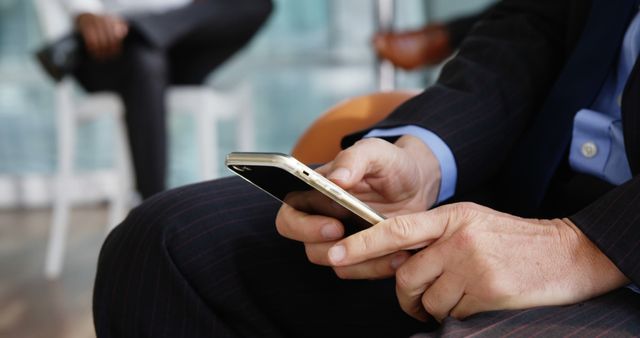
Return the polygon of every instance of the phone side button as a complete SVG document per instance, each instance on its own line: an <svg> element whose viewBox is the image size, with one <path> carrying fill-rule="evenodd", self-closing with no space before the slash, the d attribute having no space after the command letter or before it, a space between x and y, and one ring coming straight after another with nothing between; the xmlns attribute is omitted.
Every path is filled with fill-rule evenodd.
<svg viewBox="0 0 640 338"><path fill-rule="evenodd" d="M331 187L328 187L328 190L332 193L337 196L342 196L342 193L339 191Z"/></svg>

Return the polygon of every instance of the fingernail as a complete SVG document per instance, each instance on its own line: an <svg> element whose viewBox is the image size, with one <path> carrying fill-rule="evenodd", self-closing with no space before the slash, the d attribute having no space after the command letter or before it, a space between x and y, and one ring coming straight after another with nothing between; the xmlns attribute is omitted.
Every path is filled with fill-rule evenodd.
<svg viewBox="0 0 640 338"><path fill-rule="evenodd" d="M398 255L393 258L392 259L390 264L393 270L397 270L397 268L401 265L407 260L407 256L403 254L399 254L401 255Z"/></svg>
<svg viewBox="0 0 640 338"><path fill-rule="evenodd" d="M333 247L328 251L329 258L332 263L338 263L342 260L343 260L346 254L346 251L343 245L338 245Z"/></svg>
<svg viewBox="0 0 640 338"><path fill-rule="evenodd" d="M333 180L345 181L349 181L348 180L351 174L349 170L345 168L338 168L338 169L334 171L330 174L329 178Z"/></svg>
<svg viewBox="0 0 640 338"><path fill-rule="evenodd" d="M321 229L321 235L326 239L327 239L331 240L340 238L342 234L341 233L339 228L334 224L330 224L323 226Z"/></svg>

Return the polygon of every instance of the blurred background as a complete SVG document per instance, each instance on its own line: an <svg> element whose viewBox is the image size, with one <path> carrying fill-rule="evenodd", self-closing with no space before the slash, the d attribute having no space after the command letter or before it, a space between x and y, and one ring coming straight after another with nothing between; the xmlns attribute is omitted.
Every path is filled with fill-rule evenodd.
<svg viewBox="0 0 640 338"><path fill-rule="evenodd" d="M91 292L98 252L111 216L109 203L113 188L122 177L113 174L117 154L117 120L110 114L92 116L74 124L72 160L74 170L66 178L65 189L55 189L60 160L59 131L60 87L45 74L34 58L34 53L44 42L42 23L32 0L0 0L0 337L94 337L91 315ZM371 42L374 33L380 29L377 13L381 0L274 0L274 9L265 25L244 49L207 77L205 85L216 95L211 104L225 107L224 118L210 120L210 136L203 141L197 112L179 111L195 108L170 105L167 124L169 135L168 187L174 187L229 174L222 166L224 154L237 150L289 152L304 130L328 108L345 99L379 90L377 57ZM401 0L394 4L393 30L418 29L429 22L442 22L486 7L492 0ZM45 275L45 257L50 254L51 227L54 223L52 209L63 190L71 214L57 216L66 227L57 243L64 248L58 268ZM396 70L395 89L418 89L426 87L437 77L439 65L411 71ZM201 142L208 142L213 156L207 173L203 175ZM70 81L74 97L82 98L88 95ZM242 119L233 109L242 110Z"/></svg>

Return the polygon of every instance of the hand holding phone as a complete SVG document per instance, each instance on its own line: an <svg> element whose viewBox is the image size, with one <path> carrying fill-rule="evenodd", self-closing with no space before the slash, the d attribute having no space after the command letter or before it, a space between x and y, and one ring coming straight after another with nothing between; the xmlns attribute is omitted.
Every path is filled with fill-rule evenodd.
<svg viewBox="0 0 640 338"><path fill-rule="evenodd" d="M421 140L416 137L407 135L400 138L393 144L384 140L373 138L361 140L338 154L334 159L316 170L374 209L388 217L425 211L435 203L439 192L441 174L440 169L440 163L428 146Z"/></svg>
<svg viewBox="0 0 640 338"><path fill-rule="evenodd" d="M368 139L362 140L338 154L334 160L318 169L322 174L326 175L356 198L364 202L373 209L389 217L424 211L433 204L437 196L440 183L440 170L439 163L429 148L418 138L411 136L403 136L393 144L380 139ZM276 219L276 225L279 233L283 236L303 243L309 261L319 265L332 266L328 259L327 251L336 241L343 237L345 231L341 222L335 218L319 215L315 212L306 212L283 204ZM350 266L333 267L338 275L357 276L358 271L366 271L367 267L375 266L379 268L383 275L393 275L389 263L394 257L407 255L407 253L394 253L384 257ZM280 185L275 182L263 179L275 189ZM346 169L349 175L343 176L334 174L346 171L341 169ZM307 184L296 179L291 184ZM237 171L246 169L238 166Z"/></svg>

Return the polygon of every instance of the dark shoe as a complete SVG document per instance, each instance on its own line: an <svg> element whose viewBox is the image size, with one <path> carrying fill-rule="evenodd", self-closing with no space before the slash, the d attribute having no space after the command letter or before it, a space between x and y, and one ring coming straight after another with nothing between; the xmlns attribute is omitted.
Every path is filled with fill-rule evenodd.
<svg viewBox="0 0 640 338"><path fill-rule="evenodd" d="M75 69L79 60L80 51L81 49L78 35L73 34L65 37L43 48L36 53L36 56L39 62L46 72L57 82L61 81L65 76L73 72Z"/></svg>
<svg viewBox="0 0 640 338"><path fill-rule="evenodd" d="M429 25L422 29L417 31L381 33L377 34L374 39L374 46L379 55L384 59L388 60L398 67L408 70L415 69L427 65L431 66L436 65L442 62L454 52L450 46L449 33L445 25L435 23Z"/></svg>

